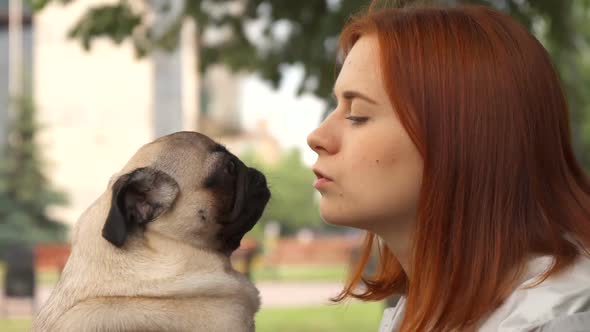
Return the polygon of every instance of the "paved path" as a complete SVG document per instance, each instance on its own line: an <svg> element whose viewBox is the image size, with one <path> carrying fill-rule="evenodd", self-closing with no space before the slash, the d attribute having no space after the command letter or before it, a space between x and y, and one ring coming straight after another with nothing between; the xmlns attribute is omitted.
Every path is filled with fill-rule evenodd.
<svg viewBox="0 0 590 332"><path fill-rule="evenodd" d="M284 307L295 306L317 305L330 304L329 298L338 294L341 289L341 283L323 283L317 282L313 283L307 282L303 283L291 282L261 282L256 284L260 292L262 304L262 308ZM35 305L32 300L22 299L5 299L0 296L0 319L7 318L25 317L30 315L34 310L32 305L40 306L50 295L52 287L43 286L38 289Z"/></svg>
<svg viewBox="0 0 590 332"><path fill-rule="evenodd" d="M330 304L329 298L336 296L341 291L342 287L340 283L294 283L262 282L256 285L261 293L262 308L274 307L313 305Z"/></svg>

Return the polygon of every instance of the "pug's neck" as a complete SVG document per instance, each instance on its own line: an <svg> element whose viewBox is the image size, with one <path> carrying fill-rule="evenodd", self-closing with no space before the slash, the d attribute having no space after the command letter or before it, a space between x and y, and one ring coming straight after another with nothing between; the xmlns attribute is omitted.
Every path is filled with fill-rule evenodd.
<svg viewBox="0 0 590 332"><path fill-rule="evenodd" d="M143 233L140 239L137 239L135 245L140 248L143 247L146 255L151 259L160 260L165 259L174 262L181 260L190 261L192 269L198 269L200 274L202 269L211 270L213 261L216 269L221 268L226 271L232 267L228 255L212 248L208 248L204 245L200 246L193 244L188 244L156 231L151 230ZM204 265L202 261L208 261Z"/></svg>

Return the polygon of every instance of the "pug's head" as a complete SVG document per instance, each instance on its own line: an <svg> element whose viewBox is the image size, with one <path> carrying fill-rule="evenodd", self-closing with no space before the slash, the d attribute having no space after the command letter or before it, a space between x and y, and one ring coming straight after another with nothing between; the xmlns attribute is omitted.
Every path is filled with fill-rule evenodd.
<svg viewBox="0 0 590 332"><path fill-rule="evenodd" d="M214 249L228 254L238 248L242 237L253 227L260 217L270 197L270 193L264 175L255 169L250 168L223 147L204 135L194 132L179 132L158 139L144 146L136 153L119 174L112 179L109 188L112 193L111 206L102 231L102 237L117 247L123 247L131 237L140 237L147 232L153 232L169 238L201 248Z"/></svg>

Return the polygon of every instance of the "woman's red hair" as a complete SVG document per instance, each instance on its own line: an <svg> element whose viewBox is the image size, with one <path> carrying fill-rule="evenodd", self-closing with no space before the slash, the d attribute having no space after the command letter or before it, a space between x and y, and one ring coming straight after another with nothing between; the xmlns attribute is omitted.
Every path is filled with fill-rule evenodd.
<svg viewBox="0 0 590 332"><path fill-rule="evenodd" d="M339 40L344 58L358 39L367 34L376 34L379 42L382 69L385 88L400 120L423 157L424 169L417 221L412 241L411 279L407 278L399 263L387 247L380 248L379 267L374 276L366 277L362 275L376 236L368 232L363 256L336 302L350 296L365 300L379 300L396 293L404 294L407 299L402 331L419 331L463 329L479 321L501 304L517 285L527 262L533 255L553 255L556 261L541 280L571 265L590 241L590 181L576 161L571 145L567 105L558 78L545 49L531 34L507 15L483 6L462 6L458 7L415 7L375 11L353 18L345 27Z"/></svg>

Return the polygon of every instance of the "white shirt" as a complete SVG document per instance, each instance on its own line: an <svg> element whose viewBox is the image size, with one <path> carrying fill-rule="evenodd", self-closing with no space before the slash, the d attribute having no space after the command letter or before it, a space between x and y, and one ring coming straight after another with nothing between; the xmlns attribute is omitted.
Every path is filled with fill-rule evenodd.
<svg viewBox="0 0 590 332"><path fill-rule="evenodd" d="M482 332L514 332L527 331L544 332L549 331L572 332L590 332L590 261L588 257L582 256L571 266L557 275L553 275L534 288L525 289L525 287L535 282L538 276L548 269L551 265L553 258L549 256L543 256L530 260L523 281L504 303L481 322L477 331ZM405 300L402 296L396 307L385 309L379 330L379 332L397 332L400 326L405 309Z"/></svg>

